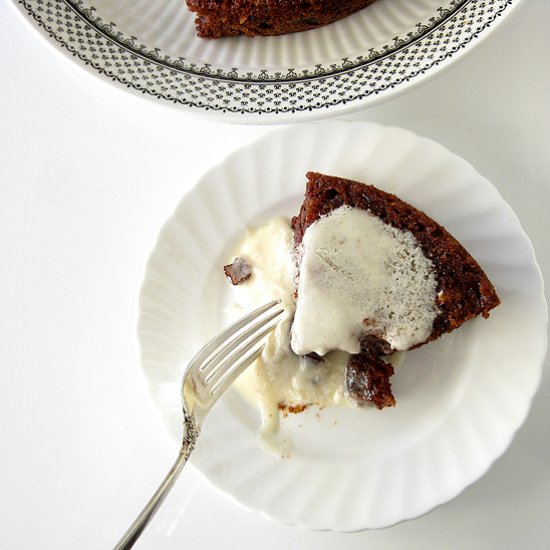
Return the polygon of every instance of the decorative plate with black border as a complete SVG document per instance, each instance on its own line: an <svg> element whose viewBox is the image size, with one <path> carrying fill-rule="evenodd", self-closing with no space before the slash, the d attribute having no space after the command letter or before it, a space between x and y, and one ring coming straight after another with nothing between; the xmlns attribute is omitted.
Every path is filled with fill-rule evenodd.
<svg viewBox="0 0 550 550"><path fill-rule="evenodd" d="M378 102L421 82L456 60L499 24L522 0L381 0L345 19L319 29L277 37L235 37L212 40L198 38L195 33L194 17L183 0L11 0L23 13L29 16L37 28L64 51L84 66L125 89L140 93L157 100L197 111L214 113L235 121L274 122L302 117L316 118L337 114Z"/></svg>

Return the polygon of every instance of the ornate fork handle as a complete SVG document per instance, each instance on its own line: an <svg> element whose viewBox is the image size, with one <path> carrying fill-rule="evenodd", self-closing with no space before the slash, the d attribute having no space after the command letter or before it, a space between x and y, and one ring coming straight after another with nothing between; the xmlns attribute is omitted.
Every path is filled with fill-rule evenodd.
<svg viewBox="0 0 550 550"><path fill-rule="evenodd" d="M180 451L176 460L166 476L152 497L114 548L114 550L127 550L133 547L133 546L140 536L173 486L192 452L199 434L199 428L197 423L193 414L189 414L184 409L183 436L182 445Z"/></svg>

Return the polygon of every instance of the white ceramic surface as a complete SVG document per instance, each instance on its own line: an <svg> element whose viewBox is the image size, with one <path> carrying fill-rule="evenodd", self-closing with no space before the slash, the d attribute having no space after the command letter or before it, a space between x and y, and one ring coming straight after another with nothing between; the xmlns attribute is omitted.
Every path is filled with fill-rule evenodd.
<svg viewBox="0 0 550 550"><path fill-rule="evenodd" d="M398 195L428 213L456 236L480 263L493 282L503 302L487 320L475 319L454 333L409 354L393 381L398 407L386 411L336 409L314 410L283 420L283 433L294 445L284 459L263 451L256 437L260 414L231 390L210 415L192 461L214 484L244 505L274 519L311 528L347 531L383 527L417 516L450 499L481 476L504 451L526 416L539 383L546 346L547 313L540 274L531 246L516 217L491 184L462 159L433 142L401 129L366 123L333 122L306 125L275 132L236 152L210 171L186 195L162 231L149 262L142 291L139 330L143 365L156 403L175 437L180 438L179 384L183 365L206 339L229 320L221 307L232 299L221 270L223 256L245 226L275 214L290 215L298 210L308 169L368 182Z"/></svg>
<svg viewBox="0 0 550 550"><path fill-rule="evenodd" d="M319 29L280 37L228 38L214 41L201 39L195 35L194 17L187 9L183 0L50 0L11 0L14 4L52 44L96 74L124 88L157 100L238 121L266 122L309 117L324 117L375 103L407 89L433 75L459 58L502 22L521 0L379 0L367 8L343 20Z"/></svg>

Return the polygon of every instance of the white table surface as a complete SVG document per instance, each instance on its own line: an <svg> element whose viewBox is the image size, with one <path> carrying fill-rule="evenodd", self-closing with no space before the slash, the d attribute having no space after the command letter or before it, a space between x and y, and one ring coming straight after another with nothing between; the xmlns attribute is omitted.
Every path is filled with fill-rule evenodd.
<svg viewBox="0 0 550 550"><path fill-rule="evenodd" d="M0 548L110 549L157 485L177 453L177 443L169 437L153 405L141 371L136 328L139 292L146 262L160 228L181 197L203 172L230 152L272 130L271 126L231 125L200 119L193 114L125 93L77 67L37 35L4 0L0 4L0 122L0 255L2 263L0 291L0 440L2 444L0 475ZM459 63L426 84L388 102L345 117L401 126L436 140L469 161L494 184L516 212L533 243L544 276L550 278L549 222L550 182L550 1L527 0L510 18ZM211 548L390 549L394 548L543 549L550 545L550 381L547 358L542 383L527 420L509 448L484 477L452 501L421 518L385 530L347 534L308 531L273 523L237 505L189 467L136 548L150 549Z"/></svg>

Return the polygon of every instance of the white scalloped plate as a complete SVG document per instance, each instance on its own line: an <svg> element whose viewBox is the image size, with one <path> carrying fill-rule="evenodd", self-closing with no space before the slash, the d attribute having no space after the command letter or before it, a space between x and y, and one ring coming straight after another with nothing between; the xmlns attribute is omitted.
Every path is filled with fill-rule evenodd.
<svg viewBox="0 0 550 550"><path fill-rule="evenodd" d="M200 39L195 35L193 15L188 11L183 0L22 0L11 1L38 31L63 52L87 69L122 88L167 103L217 115L237 121L268 122L307 117L324 117L375 103L425 80L458 59L484 38L520 4L521 0L382 0L345 19L320 29L280 37L230 38L215 41Z"/></svg>
<svg viewBox="0 0 550 550"><path fill-rule="evenodd" d="M183 199L163 229L148 265L141 297L139 329L144 368L156 402L175 438L180 438L179 384L183 365L205 341L228 321L222 307L233 298L222 272L223 259L245 225L276 215L297 213L303 195L306 171L315 170L371 183L401 196L445 225L479 261L495 285L503 303L485 320L476 318L452 334L409 354L392 381L398 406L389 410L333 408L293 415L282 421L282 434L294 444L289 456L282 458L263 450L258 442L259 412L231 389L210 414L192 460L211 482L246 506L280 521L310 528L346 531L384 527L419 515L452 498L481 476L503 452L526 416L539 383L546 346L547 312L541 276L530 243L513 212L494 188L466 162L435 143L404 130L367 123L334 122L304 125L276 132L239 151L208 172Z"/></svg>

